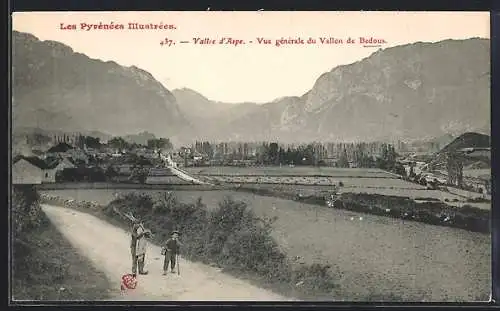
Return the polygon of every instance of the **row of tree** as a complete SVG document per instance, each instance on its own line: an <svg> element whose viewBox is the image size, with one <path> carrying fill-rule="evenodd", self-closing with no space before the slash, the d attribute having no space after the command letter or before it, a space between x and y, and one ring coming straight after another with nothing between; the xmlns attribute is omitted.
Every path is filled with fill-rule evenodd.
<svg viewBox="0 0 500 311"><path fill-rule="evenodd" d="M233 158L236 160L255 159L255 152L262 154L269 153L269 149L273 149L270 152L276 154L281 148L285 152L289 150L310 150L319 161L329 157L338 157L347 152L348 158L354 158L357 152L356 157L362 157L359 153L370 154L377 154L389 144L381 142L337 143L316 143L288 145L279 144L276 142L263 142L259 143L251 142L233 142L211 143L207 141L195 141L190 149L195 152L200 153L211 159L215 157L222 156L225 158ZM365 161L369 158L365 156L364 160L359 162ZM390 145L392 149L396 148L392 145Z"/></svg>
<svg viewBox="0 0 500 311"><path fill-rule="evenodd" d="M278 165L282 164L305 165L312 165L316 166L325 165L324 158L324 151L322 147L314 144L285 149L276 143L272 143L268 144L264 143L262 147L262 152L257 155L257 163L265 165ZM393 145L383 143L376 158L371 152L367 151L363 144L357 144L350 155L345 148L340 153L340 155L336 162L336 167L350 167L350 163L357 167L366 168L378 167L384 169L391 170L395 169L397 154Z"/></svg>
<svg viewBox="0 0 500 311"><path fill-rule="evenodd" d="M108 141L107 145L112 148L123 150L137 148L146 147L150 149L172 149L173 145L170 140L171 139L166 138L152 139L147 140L147 144L145 146L140 144L128 142L122 137L114 137Z"/></svg>

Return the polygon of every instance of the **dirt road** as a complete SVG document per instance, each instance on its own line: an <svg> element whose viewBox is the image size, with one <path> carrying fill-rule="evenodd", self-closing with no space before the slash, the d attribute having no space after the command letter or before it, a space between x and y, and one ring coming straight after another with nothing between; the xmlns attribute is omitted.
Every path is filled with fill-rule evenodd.
<svg viewBox="0 0 500 311"><path fill-rule="evenodd" d="M243 281L219 272L216 268L201 264L190 262L180 258L180 275L174 274L162 276L162 267L163 261L158 246L150 244L146 260L146 268L150 274L143 276L139 276L137 288L125 294L120 294L120 279L123 274L130 272L131 264L128 233L93 216L65 208L43 204L42 208L49 218L74 247L90 259L97 268L104 272L116 288L116 295L113 300L152 300L177 301L181 300L198 301L222 300L241 301L276 301L291 300L284 297L256 287Z"/></svg>

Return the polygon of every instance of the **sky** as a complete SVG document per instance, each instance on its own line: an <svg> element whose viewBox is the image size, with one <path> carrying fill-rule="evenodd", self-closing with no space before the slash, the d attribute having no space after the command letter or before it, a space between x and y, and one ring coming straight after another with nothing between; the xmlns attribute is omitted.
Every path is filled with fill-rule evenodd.
<svg viewBox="0 0 500 311"><path fill-rule="evenodd" d="M111 60L123 66L136 66L149 72L168 89L190 88L212 100L232 103L247 102L265 103L284 96L301 96L312 88L319 76L339 65L349 64L367 57L379 49L420 41L433 42L449 39L465 39L475 37L490 38L489 12L265 12L207 12L15 12L12 17L12 30L31 33L41 40L59 41L92 58L107 61ZM136 30L81 30L81 23L96 24L101 23L109 24L148 23L174 25L174 29ZM247 44L234 46L229 44L202 45L192 43L195 37L215 39L217 44L222 37L245 40ZM316 38L316 44L288 44L275 46L275 39L302 38L307 43L308 38ZM386 40L380 47L366 47L359 41L359 37ZM342 39L343 44L321 44L319 37ZM76 24L77 30L61 29L61 25ZM272 44L258 44L257 38L270 39ZM159 43L169 39L177 44L169 46ZM350 36L356 43L346 43ZM183 44L179 41L190 41Z"/></svg>

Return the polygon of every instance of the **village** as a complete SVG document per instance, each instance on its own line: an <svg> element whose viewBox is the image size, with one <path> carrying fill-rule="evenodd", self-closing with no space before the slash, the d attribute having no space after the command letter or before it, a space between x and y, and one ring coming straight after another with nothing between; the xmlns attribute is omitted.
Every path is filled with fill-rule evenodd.
<svg viewBox="0 0 500 311"><path fill-rule="evenodd" d="M239 142L219 142L195 141L190 147L184 146L175 149L167 138L151 139L143 144L131 143L120 137L115 137L106 142L100 142L97 138L78 134L64 135L47 139L44 146L32 146L30 155L18 154L13 156L12 176L13 184L30 183L104 182L123 183L183 185L193 183L190 179L179 176L178 172L172 172L172 167L223 167L227 166L244 167L269 166L284 166L288 169L298 166L350 168L377 168L389 171L398 175L403 179L435 189L445 185L486 195L491 195L491 178L488 165L483 164L490 161L490 149L468 143L454 147L454 152L442 153L447 147L432 143L408 144L397 142L393 144L377 143L323 143L291 144ZM34 145L30 138L26 137L27 142Z"/></svg>

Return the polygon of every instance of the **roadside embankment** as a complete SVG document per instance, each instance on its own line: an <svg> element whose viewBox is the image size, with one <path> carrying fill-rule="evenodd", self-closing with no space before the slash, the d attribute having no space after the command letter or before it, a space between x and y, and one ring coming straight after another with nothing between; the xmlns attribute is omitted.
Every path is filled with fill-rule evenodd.
<svg viewBox="0 0 500 311"><path fill-rule="evenodd" d="M81 254L76 251L73 247L48 219L40 207L40 199L35 189L30 186L14 186L12 196L12 299L16 301L37 300L104 300L110 298L111 288L110 283L103 273L99 271Z"/></svg>

